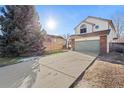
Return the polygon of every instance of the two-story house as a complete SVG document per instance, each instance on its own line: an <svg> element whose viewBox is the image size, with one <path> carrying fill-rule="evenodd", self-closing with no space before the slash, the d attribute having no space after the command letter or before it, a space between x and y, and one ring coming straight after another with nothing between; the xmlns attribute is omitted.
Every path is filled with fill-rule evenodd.
<svg viewBox="0 0 124 93"><path fill-rule="evenodd" d="M109 51L109 43L113 41L113 40L117 38L116 30L112 21L112 20L105 19L97 17L89 16L87 18L82 21L74 28L75 32L75 34L73 35L71 35L72 44L72 48L77 51L78 51L88 54L99 54L108 53Z"/></svg>

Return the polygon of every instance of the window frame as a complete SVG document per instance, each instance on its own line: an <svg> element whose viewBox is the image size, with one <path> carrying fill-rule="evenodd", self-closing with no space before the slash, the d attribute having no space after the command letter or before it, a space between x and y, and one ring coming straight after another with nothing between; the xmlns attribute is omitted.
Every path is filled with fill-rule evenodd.
<svg viewBox="0 0 124 93"><path fill-rule="evenodd" d="M82 33L86 33L87 32L87 28L84 28L80 29L80 31L81 35Z"/></svg>
<svg viewBox="0 0 124 93"><path fill-rule="evenodd" d="M84 24L80 26L80 34L87 33L87 26Z"/></svg>
<svg viewBox="0 0 124 93"><path fill-rule="evenodd" d="M95 25L95 29L99 29L99 25Z"/></svg>

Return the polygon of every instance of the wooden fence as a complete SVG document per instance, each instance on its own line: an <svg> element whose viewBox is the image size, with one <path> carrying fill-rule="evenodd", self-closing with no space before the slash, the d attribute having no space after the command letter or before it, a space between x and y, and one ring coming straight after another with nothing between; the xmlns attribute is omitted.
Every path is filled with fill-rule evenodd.
<svg viewBox="0 0 124 93"><path fill-rule="evenodd" d="M110 52L115 52L124 53L124 43L110 43L110 47L108 48L110 48Z"/></svg>

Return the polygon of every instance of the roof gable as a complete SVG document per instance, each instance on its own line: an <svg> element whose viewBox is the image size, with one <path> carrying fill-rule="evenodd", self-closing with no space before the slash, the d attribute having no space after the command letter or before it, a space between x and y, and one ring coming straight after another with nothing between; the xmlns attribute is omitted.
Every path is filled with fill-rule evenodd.
<svg viewBox="0 0 124 93"><path fill-rule="evenodd" d="M80 24L84 22L87 23L93 24L95 23L91 23L86 21L88 18L92 18L104 21L108 22L112 27L115 31L116 31L114 26L112 20L101 18L99 17L89 16L86 18L77 25L74 29L76 29Z"/></svg>
<svg viewBox="0 0 124 93"><path fill-rule="evenodd" d="M97 20L107 21L107 22L112 20L102 18L100 17L88 16L84 21L88 19L88 18L99 19Z"/></svg>

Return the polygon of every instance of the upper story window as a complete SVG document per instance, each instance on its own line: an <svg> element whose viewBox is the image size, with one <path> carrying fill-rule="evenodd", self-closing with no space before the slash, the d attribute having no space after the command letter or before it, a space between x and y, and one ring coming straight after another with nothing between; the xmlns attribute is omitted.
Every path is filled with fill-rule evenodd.
<svg viewBox="0 0 124 93"><path fill-rule="evenodd" d="M96 24L95 29L99 29L99 25L97 25Z"/></svg>
<svg viewBox="0 0 124 93"><path fill-rule="evenodd" d="M80 33L86 33L87 32L87 28L85 24L83 25L81 25L80 29Z"/></svg>

